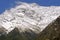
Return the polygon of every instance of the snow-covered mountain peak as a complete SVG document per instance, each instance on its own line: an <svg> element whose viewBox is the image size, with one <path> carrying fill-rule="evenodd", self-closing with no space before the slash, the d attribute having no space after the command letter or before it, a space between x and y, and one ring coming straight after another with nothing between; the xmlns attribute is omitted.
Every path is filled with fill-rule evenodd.
<svg viewBox="0 0 60 40"><path fill-rule="evenodd" d="M14 28L18 28L20 32L25 32L23 31L31 30L36 33L40 33L44 28L47 28L45 27L49 25L47 24L49 24L53 21L59 16L60 16L60 7L56 6L47 7L36 5L38 4L29 4L26 3L22 4L18 6L14 7L16 8L11 8L10 10L6 10L3 14L0 15L0 23L1 27L0 27L1 29L2 27L5 28L5 29L7 33L11 32Z"/></svg>

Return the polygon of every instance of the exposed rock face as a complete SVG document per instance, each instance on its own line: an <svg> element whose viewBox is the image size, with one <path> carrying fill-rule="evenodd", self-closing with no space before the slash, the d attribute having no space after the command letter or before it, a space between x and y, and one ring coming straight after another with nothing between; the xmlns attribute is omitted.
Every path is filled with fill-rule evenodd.
<svg viewBox="0 0 60 40"><path fill-rule="evenodd" d="M10 32L10 33L6 35L2 35L0 36L0 40L35 40L37 36L38 35L31 31L21 32L23 33L19 32L19 31L16 27L15 29ZM3 37L3 38L2 39L2 37Z"/></svg>
<svg viewBox="0 0 60 40"><path fill-rule="evenodd" d="M2 35L6 35L6 31L5 33L6 29L1 26L0 27L0 37Z"/></svg>
<svg viewBox="0 0 60 40"><path fill-rule="evenodd" d="M58 17L55 21L48 25L39 35L37 39L38 40L60 40L60 17Z"/></svg>

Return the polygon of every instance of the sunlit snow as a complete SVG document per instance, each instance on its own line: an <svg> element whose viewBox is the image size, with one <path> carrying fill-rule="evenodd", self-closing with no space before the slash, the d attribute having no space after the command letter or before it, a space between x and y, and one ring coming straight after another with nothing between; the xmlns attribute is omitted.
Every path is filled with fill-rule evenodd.
<svg viewBox="0 0 60 40"><path fill-rule="evenodd" d="M27 30L28 29L29 31L29 29L35 32L35 33L39 33L40 32L45 28L59 16L60 16L60 7L56 6L50 6L48 7L40 6L34 3L32 4L25 3L21 3L21 4L15 7L16 8L11 8L10 10L6 10L3 14L0 15L0 25L6 29L7 31L6 32L8 33L14 29L15 27L19 29L20 32L23 32Z"/></svg>

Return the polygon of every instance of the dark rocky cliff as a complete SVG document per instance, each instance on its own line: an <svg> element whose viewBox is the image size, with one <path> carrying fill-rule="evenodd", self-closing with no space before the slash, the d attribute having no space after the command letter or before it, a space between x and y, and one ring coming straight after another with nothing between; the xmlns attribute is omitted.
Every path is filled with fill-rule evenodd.
<svg viewBox="0 0 60 40"><path fill-rule="evenodd" d="M8 34L9 35L4 35L0 36L0 40L35 40L35 39L37 35L38 34L36 34L30 30L31 31L27 31L23 33L20 33L18 29L16 27L15 29Z"/></svg>
<svg viewBox="0 0 60 40"><path fill-rule="evenodd" d="M58 17L55 21L48 25L39 35L37 39L38 40L60 40L60 17Z"/></svg>

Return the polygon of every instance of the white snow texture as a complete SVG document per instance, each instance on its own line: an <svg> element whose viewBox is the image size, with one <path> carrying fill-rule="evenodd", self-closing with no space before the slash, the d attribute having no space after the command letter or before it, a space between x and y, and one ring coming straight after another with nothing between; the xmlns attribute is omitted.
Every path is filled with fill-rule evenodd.
<svg viewBox="0 0 60 40"><path fill-rule="evenodd" d="M11 32L14 28L18 28L20 32L23 32L31 30L36 33L39 33L44 29L52 22L59 16L60 16L60 6L51 6L47 7L45 6L41 6L35 3L29 3L31 4L25 3L20 3L20 5L14 6L16 7L9 9L11 10L6 10L5 12L0 15L0 24L1 28L0 26L1 29L2 27L6 29L6 33L7 33Z"/></svg>

